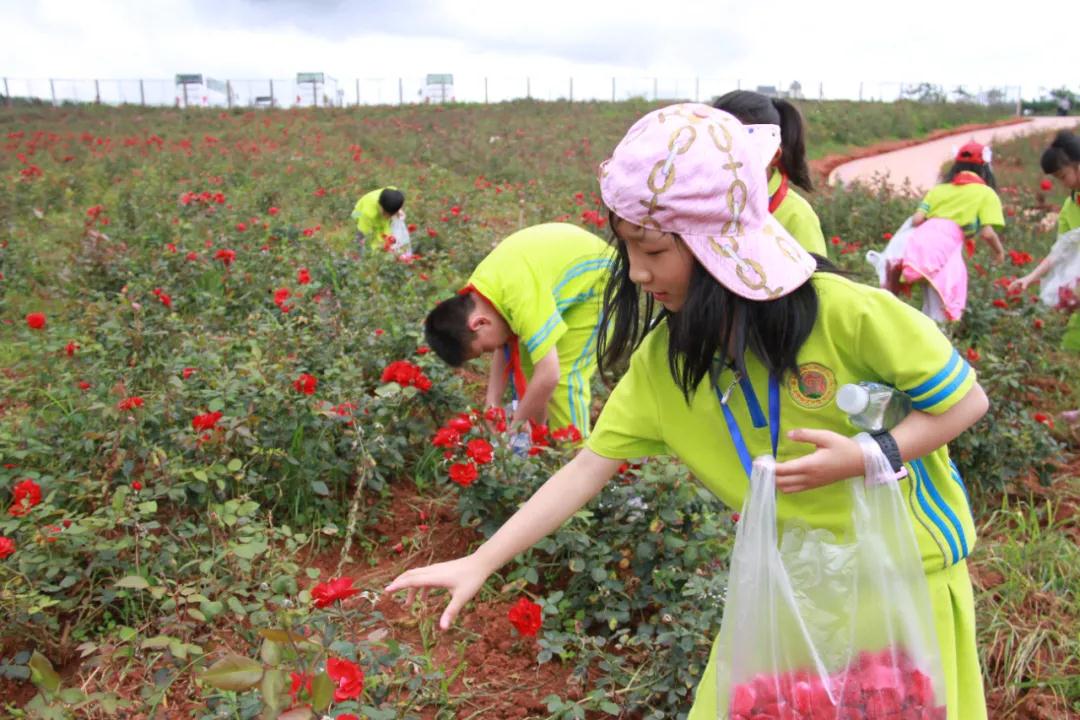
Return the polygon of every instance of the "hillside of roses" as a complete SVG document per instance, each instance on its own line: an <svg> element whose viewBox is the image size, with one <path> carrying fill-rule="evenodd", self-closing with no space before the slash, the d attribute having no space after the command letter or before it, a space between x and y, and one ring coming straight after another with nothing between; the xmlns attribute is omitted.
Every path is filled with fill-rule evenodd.
<svg viewBox="0 0 1080 720"><path fill-rule="evenodd" d="M522 453L506 443L505 417L481 408L486 367L452 371L425 348L419 323L433 303L460 288L471 269L502 236L532 222L575 222L607 238L607 216L598 199L594 170L646 103L518 103L482 107L218 112L84 108L0 111L0 610L0 707L30 717L428 718L433 717L676 718L687 709L720 620L736 518L675 462L657 457L624 466L596 501L486 584L473 610L482 621L443 634L434 627L442 606L438 594L406 607L378 592L401 569L458 555L490 535L575 450L578 428L534 428ZM1001 707L1019 707L1030 696L1067 710L1078 660L1075 612L1035 661L1016 663L1015 641L1031 630L1033 588L1056 599L1050 617L1069 617L1079 557L1065 546L1032 569L995 551L1028 532L1065 540L1074 502L1078 365L1055 349L1067 315L1006 291L1007 277L1026 273L1050 245L1049 223L1061 198L1039 183L1036 140L996 149L1008 218L1006 266L992 267L974 251L969 314L951 333L994 399L990 417L954 445L954 459L972 490L986 549L972 560L998 572L1024 567L1033 579L979 599L988 683ZM835 260L864 280L871 277L862 253L884 244L917 202L880 187L821 191L813 196ZM997 118L989 111L953 105L887 113L877 104L807 103L811 143L832 149ZM413 253L398 256L388 242L357 246L349 213L360 194L391 183L404 189Z"/></svg>

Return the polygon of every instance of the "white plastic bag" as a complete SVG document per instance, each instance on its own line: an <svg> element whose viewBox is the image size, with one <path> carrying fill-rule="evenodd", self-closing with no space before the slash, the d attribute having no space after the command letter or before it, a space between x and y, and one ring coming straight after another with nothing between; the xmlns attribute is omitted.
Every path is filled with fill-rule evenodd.
<svg viewBox="0 0 1080 720"><path fill-rule="evenodd" d="M391 219L390 234L395 238L394 251L396 255L411 255L412 251L411 240L407 225L404 218L400 212Z"/></svg>
<svg viewBox="0 0 1080 720"><path fill-rule="evenodd" d="M1080 280L1080 227L1065 233L1059 235L1049 254L1051 266L1049 271L1042 279L1040 285L1040 300L1049 307L1057 307L1060 301L1060 288L1072 289Z"/></svg>
<svg viewBox="0 0 1080 720"><path fill-rule="evenodd" d="M843 538L801 522L789 522L778 538L776 517L775 460L766 456L754 461L750 492L744 504L732 558L726 605L717 648L717 684L719 717L734 720L761 718L809 718L827 720L913 717L945 720L945 689L929 591L914 533L895 474L875 441L866 434L858 436L867 464L866 479L847 480L852 494L851 526Z"/></svg>
<svg viewBox="0 0 1080 720"><path fill-rule="evenodd" d="M878 275L880 287L894 290L890 285L889 276L890 262L898 262L903 258L907 243L914 230L910 216L892 237L883 251L868 251L865 258L875 269Z"/></svg>

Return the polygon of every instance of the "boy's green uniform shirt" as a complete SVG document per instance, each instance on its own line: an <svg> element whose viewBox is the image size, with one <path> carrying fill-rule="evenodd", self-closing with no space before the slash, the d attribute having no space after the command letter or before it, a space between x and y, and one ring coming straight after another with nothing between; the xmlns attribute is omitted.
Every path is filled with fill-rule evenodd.
<svg viewBox="0 0 1080 720"><path fill-rule="evenodd" d="M384 235L390 235L391 218L386 215L379 203L379 198L384 189L398 190L393 186L374 190L362 196L355 205L350 217L357 221L357 230L362 233L370 242L381 242Z"/></svg>
<svg viewBox="0 0 1080 720"><path fill-rule="evenodd" d="M523 369L530 378L533 366L553 348L557 348L560 367L560 381L548 405L549 425L554 429L573 424L586 435L590 424L590 379L596 368L596 345L603 294L613 256L612 248L603 240L579 227L563 223L549 223L526 228L507 237L478 265L468 283L488 300L506 321L518 340Z"/></svg>

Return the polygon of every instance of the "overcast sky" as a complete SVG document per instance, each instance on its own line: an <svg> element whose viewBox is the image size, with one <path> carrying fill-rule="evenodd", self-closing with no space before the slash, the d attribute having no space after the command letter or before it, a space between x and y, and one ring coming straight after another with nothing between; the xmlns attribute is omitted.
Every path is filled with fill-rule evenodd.
<svg viewBox="0 0 1080 720"><path fill-rule="evenodd" d="M929 81L948 86L1021 86L1026 97L1038 94L1039 88L1080 85L1075 37L1080 8L1076 0L1017 3L1007 14L1005 3L940 0L887 3L873 0L663 0L655 3L630 0L427 0L365 1L305 0L0 0L0 74L12 78L170 78L177 72L199 72L221 78L291 78L299 71L324 71L351 89L354 78L419 77L428 72L453 72L459 83L470 77L549 77L608 78L619 76L695 77L742 81L742 87L799 80L814 95L819 82L830 88L866 82L868 95L880 83Z"/></svg>

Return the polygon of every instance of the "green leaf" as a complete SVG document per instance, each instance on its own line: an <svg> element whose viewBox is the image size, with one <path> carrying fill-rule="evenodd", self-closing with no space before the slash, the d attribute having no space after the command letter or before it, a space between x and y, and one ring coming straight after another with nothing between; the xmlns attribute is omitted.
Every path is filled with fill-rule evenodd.
<svg viewBox="0 0 1080 720"><path fill-rule="evenodd" d="M131 575L123 578L115 583L115 587L137 589L145 589L151 586L149 583L144 577L136 575Z"/></svg>
<svg viewBox="0 0 1080 720"><path fill-rule="evenodd" d="M196 608L192 608L188 607L186 611L189 616L201 622L206 622L206 615Z"/></svg>
<svg viewBox="0 0 1080 720"><path fill-rule="evenodd" d="M67 704L76 704L85 700L86 696L84 692L77 688L65 688L60 693L60 700Z"/></svg>
<svg viewBox="0 0 1080 720"><path fill-rule="evenodd" d="M246 614L246 610L240 602L235 596L229 596L226 603L231 610L235 613L242 616Z"/></svg>
<svg viewBox="0 0 1080 720"><path fill-rule="evenodd" d="M177 642L177 639L166 635L160 635L143 640L140 646L144 649L159 649L167 647L173 642Z"/></svg>
<svg viewBox="0 0 1080 720"><path fill-rule="evenodd" d="M312 491L321 496L329 496L330 492L328 487L325 482L321 481L312 481L311 484Z"/></svg>
<svg viewBox="0 0 1080 720"><path fill-rule="evenodd" d="M139 503L137 507L139 511L145 514L151 514L156 512L158 508L157 502L152 500Z"/></svg>
<svg viewBox="0 0 1080 720"><path fill-rule="evenodd" d="M252 541L254 542L236 544L232 546L232 550L238 557L249 560L253 559L267 550L267 544L262 541Z"/></svg>
<svg viewBox="0 0 1080 720"><path fill-rule="evenodd" d="M605 701L600 704L600 709L609 714L610 715L617 716L621 714L621 708L616 704L609 701Z"/></svg>
<svg viewBox="0 0 1080 720"><path fill-rule="evenodd" d="M260 649L260 657L267 665L275 666L281 661L281 646L276 642L269 639L264 639Z"/></svg>
<svg viewBox="0 0 1080 720"><path fill-rule="evenodd" d="M278 669L269 669L264 674L260 686L263 701L266 706L275 710L281 708L284 693L286 688L286 680L285 671Z"/></svg>
<svg viewBox="0 0 1080 720"><path fill-rule="evenodd" d="M196 470L191 474L198 480L202 482L208 482L208 476L206 472L202 470Z"/></svg>
<svg viewBox="0 0 1080 720"><path fill-rule="evenodd" d="M387 383L375 389L375 394L380 397L390 397L399 394L401 391L401 387L396 383Z"/></svg>
<svg viewBox="0 0 1080 720"><path fill-rule="evenodd" d="M273 628L264 628L257 631L258 635L266 639L283 644L291 642L299 643L306 642L307 639L303 636L283 629Z"/></svg>
<svg viewBox="0 0 1080 720"><path fill-rule="evenodd" d="M595 567L591 572L591 577L593 581L599 583L605 581L607 578L607 572L604 568L600 567Z"/></svg>
<svg viewBox="0 0 1080 720"><path fill-rule="evenodd" d="M316 710L321 711L328 707L333 698L334 688L334 683L324 671L313 678L311 695L313 708Z"/></svg>
<svg viewBox="0 0 1080 720"><path fill-rule="evenodd" d="M219 398L214 398L208 405L208 412L214 412L219 411L224 409L225 405L224 401Z"/></svg>
<svg viewBox="0 0 1080 720"><path fill-rule="evenodd" d="M243 462L237 458L232 458L227 465L227 470L230 472L236 472L240 470L243 466Z"/></svg>
<svg viewBox="0 0 1080 720"><path fill-rule="evenodd" d="M32 674L32 682L39 687L51 693L55 693L59 689L61 680L48 659L37 651L34 651L28 663Z"/></svg>
<svg viewBox="0 0 1080 720"><path fill-rule="evenodd" d="M573 572L577 573L583 571L585 568L585 563L583 559L579 557L574 557L569 560L568 565L569 569Z"/></svg>
<svg viewBox="0 0 1080 720"><path fill-rule="evenodd" d="M261 681L263 674L263 668L261 664L252 659L234 654L230 654L211 665L206 671L201 674L200 679L207 684L218 689L240 692L250 689Z"/></svg>

